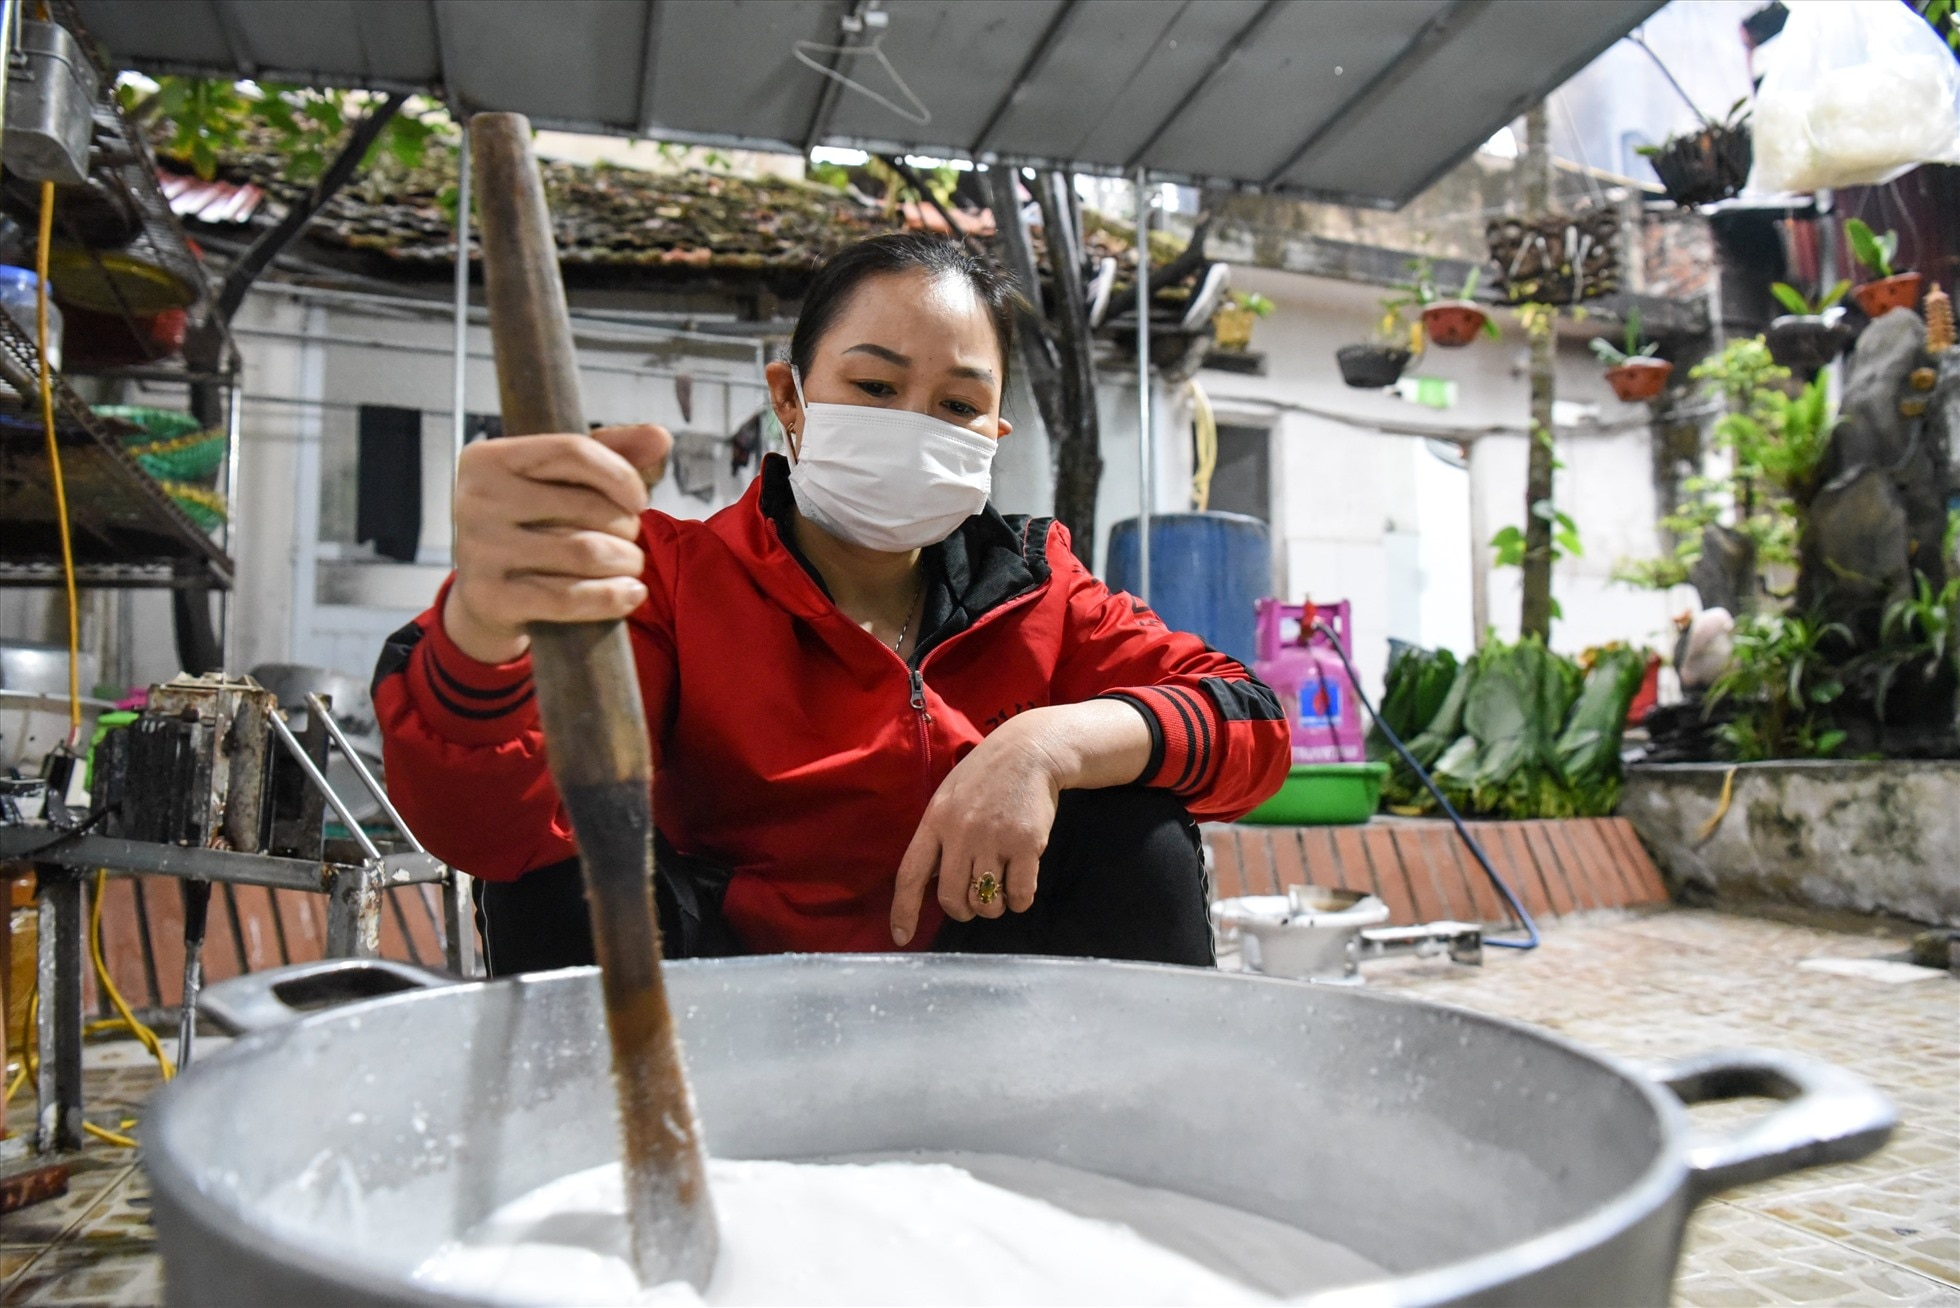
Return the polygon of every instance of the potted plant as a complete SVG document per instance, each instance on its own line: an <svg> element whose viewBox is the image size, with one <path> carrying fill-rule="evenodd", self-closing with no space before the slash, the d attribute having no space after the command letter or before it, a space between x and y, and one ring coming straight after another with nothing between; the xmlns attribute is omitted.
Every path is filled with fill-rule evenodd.
<svg viewBox="0 0 1960 1308"><path fill-rule="evenodd" d="M1460 348L1470 343L1480 331L1492 339L1500 339L1501 333L1484 308L1473 301L1481 270L1473 267L1455 297L1444 298L1436 285L1432 260L1426 255L1409 262L1413 278L1399 287L1405 293L1387 302L1397 308L1412 304L1419 308L1424 332L1429 342L1441 348Z"/></svg>
<svg viewBox="0 0 1960 1308"><path fill-rule="evenodd" d="M1490 220L1484 229L1497 291L1505 302L1570 304L1612 293L1620 287L1619 245L1621 216L1616 208L1605 204L1575 212L1547 214L1530 218L1507 214Z"/></svg>
<svg viewBox="0 0 1960 1308"><path fill-rule="evenodd" d="M1747 97L1737 101L1722 121L1703 119L1699 130L1669 139L1660 146L1641 147L1637 152L1648 158L1671 200L1683 208L1712 203L1734 197L1746 182L1753 160Z"/></svg>
<svg viewBox="0 0 1960 1308"><path fill-rule="evenodd" d="M1853 292L1854 299L1868 318L1875 320L1894 309L1915 307L1919 298L1921 275L1915 271L1897 271L1892 264L1898 249L1898 233L1889 230L1880 235L1860 219L1854 218L1846 223L1845 230L1858 263L1870 271L1874 280L1856 286Z"/></svg>
<svg viewBox="0 0 1960 1308"><path fill-rule="evenodd" d="M1765 340L1773 360L1779 365L1796 370L1814 371L1827 365L1840 354L1848 342L1848 335L1840 325L1842 310L1836 307L1851 287L1849 280L1842 280L1814 301L1788 283L1773 283L1772 294L1790 312L1773 320L1765 333Z"/></svg>
<svg viewBox="0 0 1960 1308"><path fill-rule="evenodd" d="M1641 326L1638 308L1629 311L1625 325L1623 350L1604 337L1594 339L1589 346L1608 367L1606 377L1619 400L1629 403L1650 401L1661 393L1672 371L1673 363L1656 357L1659 342L1640 343Z"/></svg>
<svg viewBox="0 0 1960 1308"><path fill-rule="evenodd" d="M1421 332L1402 315L1402 300L1391 298L1383 301L1383 314L1376 327L1375 340L1367 343L1348 345L1338 350L1336 357L1345 385L1360 389L1379 389L1394 385L1421 347Z"/></svg>
<svg viewBox="0 0 1960 1308"><path fill-rule="evenodd" d="M1215 346L1221 351L1242 352L1249 348L1254 322L1271 314L1276 306L1269 298L1256 292L1230 291L1212 318L1212 328Z"/></svg>

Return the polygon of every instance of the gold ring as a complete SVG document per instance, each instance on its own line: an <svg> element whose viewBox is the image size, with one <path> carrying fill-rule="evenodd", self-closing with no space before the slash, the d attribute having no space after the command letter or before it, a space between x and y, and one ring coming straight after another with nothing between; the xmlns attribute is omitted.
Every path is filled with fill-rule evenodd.
<svg viewBox="0 0 1960 1308"><path fill-rule="evenodd" d="M989 872L975 878L971 885L979 904L990 904L999 896L1002 887L994 873Z"/></svg>

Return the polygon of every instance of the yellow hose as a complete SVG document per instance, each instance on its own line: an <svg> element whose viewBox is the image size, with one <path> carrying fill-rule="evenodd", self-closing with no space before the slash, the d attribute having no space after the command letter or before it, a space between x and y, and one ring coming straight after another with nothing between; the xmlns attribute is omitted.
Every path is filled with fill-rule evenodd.
<svg viewBox="0 0 1960 1308"><path fill-rule="evenodd" d="M1203 388L1193 377L1187 384L1193 407L1195 461L1192 494L1193 508L1201 513L1208 508L1210 485L1218 462L1218 432L1215 413Z"/></svg>
<svg viewBox="0 0 1960 1308"><path fill-rule="evenodd" d="M1698 831L1695 843L1696 847L1707 842L1711 838L1730 810L1733 797L1733 788L1738 769L1732 766L1725 774L1717 807L1712 815Z"/></svg>
<svg viewBox="0 0 1960 1308"><path fill-rule="evenodd" d="M152 1029L137 1019L113 981L106 966L101 944L100 923L107 876L106 870L97 870L89 930L91 954L100 987L118 1014L118 1018L105 1020L99 1027L124 1026L143 1044L157 1061L163 1080L168 1081L174 1077L175 1069L173 1062L164 1051L159 1038Z"/></svg>
<svg viewBox="0 0 1960 1308"><path fill-rule="evenodd" d="M106 870L97 870L88 933L91 957L100 988L118 1014L115 1018L94 1020L85 1025L84 1032L91 1035L119 1029L127 1030L148 1050L157 1063L164 1081L174 1078L175 1067L155 1032L136 1017L110 976L101 944L100 922L107 875ZM6 1098L9 1102L36 1070L38 991L38 983L30 991L26 1023L31 1042L24 1048L22 1069L6 1089ZM85 1122L84 1129L90 1134L109 1143L131 1148L138 1147L134 1139Z"/></svg>
<svg viewBox="0 0 1960 1308"><path fill-rule="evenodd" d="M55 191L53 182L41 183L37 257L36 338L40 401L55 499L67 605L68 667L70 730L68 748L79 749L82 721L79 675L79 605L64 474L57 437L49 357L49 260L52 238ZM110 976L101 947L100 923L107 873L97 870L88 934L91 957L101 988L119 1015L117 1019L89 1024L88 1031L125 1026L157 1060L164 1081L173 1078L175 1069L154 1032L137 1019ZM85 1121L84 1129L95 1137L120 1146L135 1148L136 1140ZM6 1090L9 1101L26 1080L37 1059L24 1047L22 1071ZM28 1030L36 1030L38 982L29 999Z"/></svg>
<svg viewBox="0 0 1960 1308"><path fill-rule="evenodd" d="M79 607L64 476L57 439L49 360L49 264L54 208L54 183L45 181L41 184L37 258L36 335L41 410L51 467L51 478L55 499L67 605L68 678L70 727L68 748L78 748L82 722L79 676Z"/></svg>
<svg viewBox="0 0 1960 1308"><path fill-rule="evenodd" d="M6 1090L6 1099L10 1102L16 1093L36 1072L37 1025L38 1017L38 979L30 988L23 1029L22 1065L21 1070Z"/></svg>

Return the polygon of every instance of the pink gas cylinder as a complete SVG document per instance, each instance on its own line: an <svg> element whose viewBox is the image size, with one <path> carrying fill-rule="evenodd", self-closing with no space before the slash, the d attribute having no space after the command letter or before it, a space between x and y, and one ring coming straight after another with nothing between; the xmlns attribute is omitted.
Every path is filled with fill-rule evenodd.
<svg viewBox="0 0 1960 1308"><path fill-rule="evenodd" d="M1326 625L1351 657L1350 603L1288 605L1275 599L1257 600L1257 657L1253 671L1278 695L1291 723L1293 764L1360 762L1366 759L1360 708L1351 680L1327 636L1316 629L1316 621Z"/></svg>

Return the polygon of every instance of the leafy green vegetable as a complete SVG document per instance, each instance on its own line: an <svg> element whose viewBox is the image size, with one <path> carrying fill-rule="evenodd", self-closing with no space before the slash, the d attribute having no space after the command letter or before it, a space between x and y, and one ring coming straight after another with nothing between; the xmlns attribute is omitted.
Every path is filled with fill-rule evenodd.
<svg viewBox="0 0 1960 1308"><path fill-rule="evenodd" d="M1466 813L1513 818L1544 818L1610 813L1618 798L1620 728L1645 666L1642 654L1609 649L1589 679L1573 661L1548 650L1534 637L1510 646L1491 642L1455 672L1433 718L1409 746L1451 803ZM1390 695L1399 695L1402 709L1418 712L1427 670L1431 694L1441 685L1440 657L1404 654L1391 671ZM1427 812L1437 807L1412 771L1396 760L1383 792L1390 805Z"/></svg>
<svg viewBox="0 0 1960 1308"><path fill-rule="evenodd" d="M1458 673L1457 660L1451 650L1430 651L1412 647L1402 649L1392 661L1386 675L1380 713L1390 729L1406 743L1417 734L1435 717ZM1398 757L1375 723L1370 724L1368 756L1376 760Z"/></svg>
<svg viewBox="0 0 1960 1308"><path fill-rule="evenodd" d="M1645 673L1645 657L1639 652L1624 647L1602 650L1556 743L1557 766L1566 787L1574 798L1578 816L1607 816L1617 807L1623 775L1620 750L1626 715Z"/></svg>
<svg viewBox="0 0 1960 1308"><path fill-rule="evenodd" d="M1443 753L1462 733L1463 704L1474 680L1475 657L1456 675L1429 725L1412 738L1404 737L1410 753L1424 768L1432 768ZM1389 777L1385 780L1383 790L1385 800L1394 806L1416 805L1426 808L1433 803L1419 779L1399 755L1393 760Z"/></svg>

